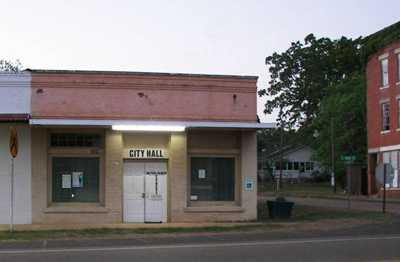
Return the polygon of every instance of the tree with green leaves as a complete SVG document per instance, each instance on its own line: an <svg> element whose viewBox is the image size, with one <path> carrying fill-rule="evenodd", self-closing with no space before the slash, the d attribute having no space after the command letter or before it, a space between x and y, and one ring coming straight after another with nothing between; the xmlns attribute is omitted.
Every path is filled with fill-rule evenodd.
<svg viewBox="0 0 400 262"><path fill-rule="evenodd" d="M19 72L21 70L22 66L22 65L19 60L12 61L6 60L1 60L0 58L0 71L7 72Z"/></svg>
<svg viewBox="0 0 400 262"><path fill-rule="evenodd" d="M266 64L269 68L271 80L268 87L259 91L259 96L268 96L264 112L269 114L278 109L278 124L287 128L295 128L298 141L312 145L316 153L313 157L327 167L332 165L332 156L335 169L336 177L344 176L344 164L340 159L340 155L355 155L357 163L366 165L367 147L366 108L366 74L365 69L369 56L381 48L395 41L400 41L400 21L392 25L366 37L353 40L344 37L334 40L327 38L317 38L312 34L308 35L303 42L295 42L284 52L274 54L266 58ZM334 153L332 155L332 141Z"/></svg>
<svg viewBox="0 0 400 262"><path fill-rule="evenodd" d="M275 110L279 110L278 121L279 125L284 125L288 128L299 127L305 127L311 125L317 114L321 100L332 92L332 86L345 81L352 73L361 67L359 56L359 39L354 40L343 37L337 40L332 40L328 38L317 38L312 34L305 37L304 42L297 41L291 44L290 48L280 54L275 53L266 58L266 64L269 69L271 79L268 87L259 91L259 96L268 96L264 112L271 113Z"/></svg>
<svg viewBox="0 0 400 262"><path fill-rule="evenodd" d="M259 96L268 96L264 112L271 113L275 110L279 112L277 121L281 127L288 129L296 129L297 143L310 144L315 150L315 158L327 167L332 166L332 141L334 145L335 153L333 157L335 166L339 165L338 156L347 152L358 150L360 155L365 153L366 134L365 125L365 90L362 85L354 85L356 81L361 81L359 73L362 67L360 44L361 38L353 40L345 37L335 40L327 38L318 38L311 34L305 37L304 42L299 41L291 44L290 48L281 54L276 53L266 58L266 63L269 69L271 79L268 88L259 91ZM336 173L343 175L343 169L339 168ZM318 139L314 137L315 132L319 133ZM333 134L336 140L331 140ZM355 116L362 117L355 120ZM362 128L357 128L357 123Z"/></svg>
<svg viewBox="0 0 400 262"><path fill-rule="evenodd" d="M318 132L318 136L314 136L311 143L310 143L315 150L314 158L325 166L332 166L332 143L333 141L334 163L335 171L337 178L337 182L344 184L345 164L340 158L340 156L355 156L357 163L365 165L367 151L366 112L365 75L362 69L350 75L348 80L333 87L330 95L322 99L319 109L317 113L318 117L314 119L313 126L314 132Z"/></svg>

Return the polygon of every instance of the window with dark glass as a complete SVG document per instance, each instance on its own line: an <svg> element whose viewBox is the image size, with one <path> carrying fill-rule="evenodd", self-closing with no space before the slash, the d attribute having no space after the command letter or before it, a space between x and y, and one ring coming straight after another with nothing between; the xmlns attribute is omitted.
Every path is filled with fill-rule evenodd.
<svg viewBox="0 0 400 262"><path fill-rule="evenodd" d="M311 171L312 170L311 165L313 163L309 162L306 162L305 165L306 165L305 169L308 171Z"/></svg>
<svg viewBox="0 0 400 262"><path fill-rule="evenodd" d="M381 103L381 108L382 126L382 131L386 131L390 130L390 106L389 102L384 102L386 103Z"/></svg>
<svg viewBox="0 0 400 262"><path fill-rule="evenodd" d="M52 157L52 198L53 202L99 202L99 157Z"/></svg>
<svg viewBox="0 0 400 262"><path fill-rule="evenodd" d="M305 163L304 162L300 162L299 165L299 171L301 172L305 172Z"/></svg>
<svg viewBox="0 0 400 262"><path fill-rule="evenodd" d="M191 199L201 201L234 201L235 183L235 159L226 157L191 157Z"/></svg>
<svg viewBox="0 0 400 262"><path fill-rule="evenodd" d="M400 81L400 53L397 53L396 58L397 56L397 81Z"/></svg>
<svg viewBox="0 0 400 262"><path fill-rule="evenodd" d="M294 170L299 170L299 162L294 162L293 165L294 166Z"/></svg>
<svg viewBox="0 0 400 262"><path fill-rule="evenodd" d="M397 128L400 128L400 99L397 99Z"/></svg>
<svg viewBox="0 0 400 262"><path fill-rule="evenodd" d="M388 59L386 58L381 60L380 59L381 67L381 83L382 87L388 86L389 84L388 67Z"/></svg>
<svg viewBox="0 0 400 262"><path fill-rule="evenodd" d="M101 135L97 134L89 134L67 133L53 133L55 134L51 134L50 141L50 146L53 147L101 147L102 145Z"/></svg>

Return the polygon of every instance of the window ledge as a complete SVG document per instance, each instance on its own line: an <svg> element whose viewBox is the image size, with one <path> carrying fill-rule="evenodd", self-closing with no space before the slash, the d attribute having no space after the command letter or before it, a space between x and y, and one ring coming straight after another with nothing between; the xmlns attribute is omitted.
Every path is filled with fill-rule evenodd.
<svg viewBox="0 0 400 262"><path fill-rule="evenodd" d="M243 208L239 206L206 206L208 207L203 206L199 206L197 207L190 207L184 208L184 212L191 213L240 213L245 211L244 208Z"/></svg>
<svg viewBox="0 0 400 262"><path fill-rule="evenodd" d="M392 187L388 187L390 188L386 188L386 191L400 191L400 188ZM382 186L381 185L380 189L382 192L384 190Z"/></svg>
<svg viewBox="0 0 400 262"><path fill-rule="evenodd" d="M389 88L389 85L385 85L387 86L381 86L379 89L381 90Z"/></svg>
<svg viewBox="0 0 400 262"><path fill-rule="evenodd" d="M381 131L380 134L387 134L391 132L391 130L387 130L385 131Z"/></svg>
<svg viewBox="0 0 400 262"><path fill-rule="evenodd" d="M109 209L104 207L97 204L92 205L92 204L88 205L84 204L78 204L64 203L66 204L61 203L57 203L50 206L44 209L44 213L108 213Z"/></svg>
<svg viewBox="0 0 400 262"><path fill-rule="evenodd" d="M396 81L396 86L400 86L400 81L398 81L397 83Z"/></svg>

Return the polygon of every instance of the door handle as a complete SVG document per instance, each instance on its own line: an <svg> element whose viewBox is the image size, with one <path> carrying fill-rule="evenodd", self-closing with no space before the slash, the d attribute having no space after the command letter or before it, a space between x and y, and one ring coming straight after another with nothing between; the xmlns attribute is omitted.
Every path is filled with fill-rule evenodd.
<svg viewBox="0 0 400 262"><path fill-rule="evenodd" d="M145 195L147 194L143 193L142 194L142 198L145 198Z"/></svg>

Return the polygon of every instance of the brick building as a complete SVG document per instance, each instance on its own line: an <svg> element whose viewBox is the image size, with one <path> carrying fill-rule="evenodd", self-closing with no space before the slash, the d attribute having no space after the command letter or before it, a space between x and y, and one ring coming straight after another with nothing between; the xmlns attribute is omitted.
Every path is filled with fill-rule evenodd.
<svg viewBox="0 0 400 262"><path fill-rule="evenodd" d="M400 40L384 47L371 56L369 58L367 66L367 113L368 121L367 125L368 135L368 193L373 194L380 193L384 185L377 185L375 178L375 169L378 163L389 163L393 168L393 172L388 178L386 186L389 196L395 196L400 197L400 183L399 179L400 151Z"/></svg>
<svg viewBox="0 0 400 262"><path fill-rule="evenodd" d="M10 126L17 126L21 148L15 162L15 171L14 195L15 223L34 224L162 222L254 220L257 216L257 173L256 130L260 128L271 128L275 125L257 123L256 108L257 91L256 82L258 77L248 76L152 73L95 71L33 70L27 70L20 74L0 74L0 174L0 224L9 224L10 196L10 157L8 153L8 131Z"/></svg>

